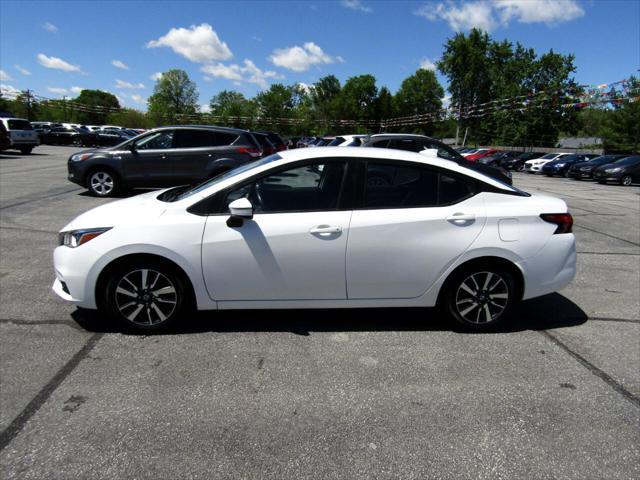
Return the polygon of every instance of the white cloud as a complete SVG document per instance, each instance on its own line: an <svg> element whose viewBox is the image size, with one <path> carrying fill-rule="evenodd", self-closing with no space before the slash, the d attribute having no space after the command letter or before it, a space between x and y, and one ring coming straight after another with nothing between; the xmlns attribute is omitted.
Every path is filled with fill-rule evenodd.
<svg viewBox="0 0 640 480"><path fill-rule="evenodd" d="M84 87L74 86L70 88L70 92L77 94L80 94L83 89L84 91Z"/></svg>
<svg viewBox="0 0 640 480"><path fill-rule="evenodd" d="M52 93L54 93L60 95L67 95L69 94L69 90L65 88L57 87L47 87L47 90Z"/></svg>
<svg viewBox="0 0 640 480"><path fill-rule="evenodd" d="M419 64L419 68L422 69L434 71L437 69L436 64L428 58L424 57L420 60Z"/></svg>
<svg viewBox="0 0 640 480"><path fill-rule="evenodd" d="M200 107L200 112L205 113L211 113L211 108L209 104L201 104Z"/></svg>
<svg viewBox="0 0 640 480"><path fill-rule="evenodd" d="M62 70L68 72L83 72L79 66L73 65L57 57L50 57L40 53L37 56L37 58L39 63L46 68Z"/></svg>
<svg viewBox="0 0 640 480"><path fill-rule="evenodd" d="M149 78L154 81L158 81L162 76L162 72L156 72L151 75L150 76Z"/></svg>
<svg viewBox="0 0 640 480"><path fill-rule="evenodd" d="M20 90L10 85L4 84L0 84L0 93L5 96L11 98L13 98L21 93Z"/></svg>
<svg viewBox="0 0 640 480"><path fill-rule="evenodd" d="M574 0L507 0L496 0L495 7L498 11L501 19L503 23L508 24L510 20L515 20L520 23L538 23L555 24L573 20L577 18L582 17L585 13L581 6Z"/></svg>
<svg viewBox="0 0 640 480"><path fill-rule="evenodd" d="M15 64L14 67L23 75L27 76L31 75L31 72L17 64Z"/></svg>
<svg viewBox="0 0 640 480"><path fill-rule="evenodd" d="M303 82L297 82L296 86L297 85L298 86L308 94L312 92L313 86Z"/></svg>
<svg viewBox="0 0 640 480"><path fill-rule="evenodd" d="M361 0L341 0L341 5L346 8L353 9L351 10L366 12L366 13L373 12L371 8L364 5Z"/></svg>
<svg viewBox="0 0 640 480"><path fill-rule="evenodd" d="M230 59L233 55L226 43L221 41L216 33L209 24L204 23L198 26L192 25L189 29L181 28L173 28L165 35L156 40L152 40L146 44L146 48L170 47L174 52L183 56L192 62L201 63Z"/></svg>
<svg viewBox="0 0 640 480"><path fill-rule="evenodd" d="M141 89L145 88L144 84L143 83L139 83L135 84L117 79L116 80L115 88L120 89Z"/></svg>
<svg viewBox="0 0 640 480"><path fill-rule="evenodd" d="M214 78L223 78L232 81L256 84L262 88L267 88L269 79L282 79L283 76L274 71L264 71L259 68L249 59L245 59L242 66L235 64L225 65L221 63L206 65L200 69L205 75L204 79L210 81Z"/></svg>
<svg viewBox="0 0 640 480"><path fill-rule="evenodd" d="M445 20L454 31L468 30L475 27L489 32L493 30L497 24L493 14L492 5L486 1L477 1L458 5L453 3L439 3L434 8L433 4L425 4L413 13L416 15L421 16L431 21L441 20Z"/></svg>
<svg viewBox="0 0 640 480"><path fill-rule="evenodd" d="M333 58L325 53L319 46L312 42L306 42L303 47L297 46L281 49L276 49L269 58L274 65L298 72L302 72L308 70L311 66L321 64L329 64L334 62Z"/></svg>
<svg viewBox="0 0 640 480"><path fill-rule="evenodd" d="M58 31L58 27L53 24L49 22L45 22L42 26L43 29L51 33L57 33Z"/></svg>
<svg viewBox="0 0 640 480"><path fill-rule="evenodd" d="M5 70L0 70L0 81L11 81L12 79L9 74L4 71Z"/></svg>
<svg viewBox="0 0 640 480"><path fill-rule="evenodd" d="M139 104L145 104L146 102L146 100L141 95L137 94L131 94L130 97L133 101Z"/></svg>
<svg viewBox="0 0 640 480"><path fill-rule="evenodd" d="M443 108L449 108L451 104L451 95L446 95L441 99Z"/></svg>
<svg viewBox="0 0 640 480"><path fill-rule="evenodd" d="M122 62L123 61L117 60L112 60L111 64L115 67L124 70L128 70L131 68Z"/></svg>
<svg viewBox="0 0 640 480"><path fill-rule="evenodd" d="M506 27L514 20L520 23L544 23L548 25L552 25L573 20L584 15L584 11L576 0L475 0L470 2L450 1L435 4L426 4L414 11L415 15L421 16L431 21L445 20L454 31L464 31L475 27L489 32L501 25Z"/></svg>

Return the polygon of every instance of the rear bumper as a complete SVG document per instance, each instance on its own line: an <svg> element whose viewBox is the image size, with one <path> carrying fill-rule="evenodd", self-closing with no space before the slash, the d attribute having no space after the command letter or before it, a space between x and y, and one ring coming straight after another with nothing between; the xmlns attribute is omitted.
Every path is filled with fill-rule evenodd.
<svg viewBox="0 0 640 480"><path fill-rule="evenodd" d="M517 263L525 274L526 284L523 299L530 299L558 291L568 285L576 275L576 250L574 234L554 234L543 249L534 256Z"/></svg>

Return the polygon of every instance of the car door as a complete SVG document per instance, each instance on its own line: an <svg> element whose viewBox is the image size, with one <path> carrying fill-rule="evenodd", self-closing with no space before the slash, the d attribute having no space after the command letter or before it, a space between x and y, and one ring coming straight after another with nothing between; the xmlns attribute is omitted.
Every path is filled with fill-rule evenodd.
<svg viewBox="0 0 640 480"><path fill-rule="evenodd" d="M392 164L371 160L364 167L364 196L359 207L354 210L350 225L346 264L348 299L416 298L428 290L452 262L466 251L481 232L486 220L484 204L476 192L475 184L464 176L414 163ZM388 183L381 183L379 178L389 178Z"/></svg>
<svg viewBox="0 0 640 480"><path fill-rule="evenodd" d="M173 146L174 129L167 129L152 132L136 140L132 151L124 150L119 154L122 158L127 183L133 186L168 186L172 185L173 168L169 156Z"/></svg>
<svg viewBox="0 0 640 480"><path fill-rule="evenodd" d="M280 171L266 174L222 193L220 214L208 216L202 242L202 268L207 289L212 299L221 302L220 307L225 308L224 302L244 301L305 300L344 300L346 296L345 273L345 256L351 210L344 206L341 190L347 166L345 161L325 160L317 159L313 162L284 167ZM242 197L248 198L254 207L254 216L237 227L228 227L228 203Z"/></svg>
<svg viewBox="0 0 640 480"><path fill-rule="evenodd" d="M219 157L218 152L222 142L227 145L237 138L237 135L227 134L220 134L210 129L177 129L174 135L174 148L170 154L170 157L173 168L173 175L176 183L192 183L201 181L211 176L208 167L209 163ZM226 141L221 137L230 137Z"/></svg>

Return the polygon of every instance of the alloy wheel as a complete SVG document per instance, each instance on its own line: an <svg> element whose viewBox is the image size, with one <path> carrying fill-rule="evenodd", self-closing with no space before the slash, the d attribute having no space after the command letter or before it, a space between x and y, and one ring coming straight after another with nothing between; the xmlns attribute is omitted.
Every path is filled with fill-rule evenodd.
<svg viewBox="0 0 640 480"><path fill-rule="evenodd" d="M178 293L175 285L167 276L153 269L138 269L125 274L117 283L115 291L115 304L119 313L131 323L144 326L156 326L166 321L174 312L178 304Z"/></svg>
<svg viewBox="0 0 640 480"><path fill-rule="evenodd" d="M632 178L630 175L626 175L622 177L621 181L622 185L627 186L631 185L632 183Z"/></svg>
<svg viewBox="0 0 640 480"><path fill-rule="evenodd" d="M92 191L96 194L100 196L107 196L113 192L115 183L113 176L109 173L104 171L99 171L92 174L89 181L90 187Z"/></svg>
<svg viewBox="0 0 640 480"><path fill-rule="evenodd" d="M461 282L457 290L455 298L455 307L459 315L467 322L474 324L488 324L497 320L502 314L508 305L509 299L509 289L504 278L495 272L481 271L468 276Z"/></svg>

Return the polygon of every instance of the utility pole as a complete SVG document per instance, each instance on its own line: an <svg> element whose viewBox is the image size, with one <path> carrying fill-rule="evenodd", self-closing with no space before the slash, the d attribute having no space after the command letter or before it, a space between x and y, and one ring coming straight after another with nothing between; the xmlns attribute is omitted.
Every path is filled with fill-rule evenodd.
<svg viewBox="0 0 640 480"><path fill-rule="evenodd" d="M67 122L66 104L66 96L63 96L63 122Z"/></svg>
<svg viewBox="0 0 640 480"><path fill-rule="evenodd" d="M32 99L31 90L27 89L26 91L25 89L25 102L26 106L27 118L30 122L32 119Z"/></svg>

